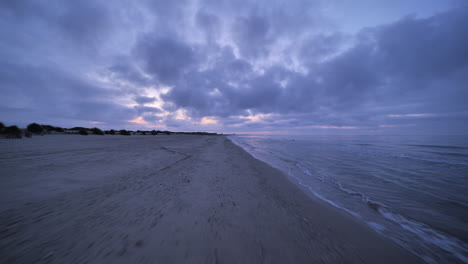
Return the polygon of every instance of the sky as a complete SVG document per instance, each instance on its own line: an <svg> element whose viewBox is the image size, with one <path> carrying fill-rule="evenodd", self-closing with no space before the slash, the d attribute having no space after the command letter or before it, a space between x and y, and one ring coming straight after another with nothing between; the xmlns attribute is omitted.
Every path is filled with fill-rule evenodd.
<svg viewBox="0 0 468 264"><path fill-rule="evenodd" d="M259 0L252 1L202 0L165 1L161 0L87 0L75 1L53 0L7 0L0 3L0 123L23 127L32 122L67 127L77 126L122 129L189 131L205 131L227 133L280 134L468 134L468 2L453 0Z"/></svg>

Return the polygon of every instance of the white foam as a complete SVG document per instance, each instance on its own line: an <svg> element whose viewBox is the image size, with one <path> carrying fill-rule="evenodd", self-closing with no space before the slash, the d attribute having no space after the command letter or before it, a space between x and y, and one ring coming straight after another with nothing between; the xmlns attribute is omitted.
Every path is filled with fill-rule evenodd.
<svg viewBox="0 0 468 264"><path fill-rule="evenodd" d="M379 208L379 212L386 218L398 224L403 228L408 231L417 236L426 243L427 250L430 250L431 246L435 246L436 248L440 248L452 254L457 258L463 262L468 263L468 248L466 244L456 238L435 230L429 227L428 225L408 219L399 214L395 214L383 208Z"/></svg>
<svg viewBox="0 0 468 264"><path fill-rule="evenodd" d="M360 181L356 187L353 182L347 182L348 178L343 178L335 168L325 166L335 163L341 163L353 168L355 159L357 163L361 158L370 161L359 165L361 170L367 165L373 170L374 166L371 162L384 162L380 166L393 166L401 164L397 159L405 160L419 166L421 162L417 163L410 160L424 160L434 162L446 162L441 160L427 160L425 156L418 157L416 153L406 153L396 148L390 152L375 150L357 151L352 147L337 146L328 142L322 146L320 142L302 146L297 144L289 145L286 140L270 139L266 140L255 138L252 142L253 146L248 144L251 138L228 137L236 144L240 146L255 157L268 163L274 167L287 172L292 181L305 188L314 196L327 203L365 221L371 228L395 241L429 263L436 263L440 261L449 262L458 260L468 263L468 248L466 244L456 238L433 229L424 223L410 220L401 215L391 212L400 208L391 200L385 200L386 196L382 196L378 202L368 196L372 191L366 194L352 189L359 188ZM388 187L388 185L382 186L381 182L394 184L391 188L397 187L407 192L423 193L437 200L445 199L442 193L414 188L415 184L419 187L426 183L417 178L411 177L395 177L390 173L383 171L375 170L381 173L369 173L364 175L378 178L375 182L371 177L369 185L364 187L381 188ZM407 173L406 167L397 167L391 167L392 174L396 168L399 174ZM316 173L310 167L311 162L323 173ZM353 175L349 180L358 180L363 179L360 175ZM380 159L379 157L388 157L391 159ZM454 160L449 162L453 164L459 162ZM324 166L319 162L325 161ZM334 192L338 190L344 194ZM361 188L367 192L369 189ZM330 151L326 146L331 146ZM463 205L462 201L456 202ZM383 204L382 200L389 204ZM360 173L359 169L354 171ZM350 175L354 170L350 170ZM380 197L377 192L376 196Z"/></svg>
<svg viewBox="0 0 468 264"><path fill-rule="evenodd" d="M293 174L289 168L289 170L288 175L296 180L298 184L306 188L315 196L320 199L337 208L341 209L354 216L358 218L361 218L361 216L357 213L350 210L344 207L339 205L331 200L330 200L319 194L309 186L307 185L300 179Z"/></svg>

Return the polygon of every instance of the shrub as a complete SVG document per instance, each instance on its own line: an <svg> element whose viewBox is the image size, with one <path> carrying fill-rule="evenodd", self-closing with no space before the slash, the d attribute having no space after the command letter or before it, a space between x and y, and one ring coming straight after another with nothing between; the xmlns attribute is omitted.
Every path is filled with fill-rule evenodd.
<svg viewBox="0 0 468 264"><path fill-rule="evenodd" d="M129 136L131 135L131 132L123 129L119 131L120 135L124 135Z"/></svg>
<svg viewBox="0 0 468 264"><path fill-rule="evenodd" d="M9 138L21 138L21 130L15 125L13 125L5 128L4 133L8 135Z"/></svg>
<svg viewBox="0 0 468 264"><path fill-rule="evenodd" d="M64 129L60 127L56 127L51 125L43 125L45 124L41 125L43 129L44 130L48 132L50 131L63 132L64 132Z"/></svg>
<svg viewBox="0 0 468 264"><path fill-rule="evenodd" d="M74 128L70 128L70 130L77 130L86 129L88 128L82 127L72 127Z"/></svg>
<svg viewBox="0 0 468 264"><path fill-rule="evenodd" d="M43 129L43 130L48 131L54 131L55 129L53 126L49 125L41 125Z"/></svg>
<svg viewBox="0 0 468 264"><path fill-rule="evenodd" d="M112 129L108 132L112 135L116 135L115 134L116 131L113 129Z"/></svg>
<svg viewBox="0 0 468 264"><path fill-rule="evenodd" d="M42 133L44 129L42 126L36 123L32 123L28 125L27 128L30 132L35 133Z"/></svg>
<svg viewBox="0 0 468 264"><path fill-rule="evenodd" d="M96 135L104 135L103 131L98 128L94 127L96 128L92 128L92 133Z"/></svg>
<svg viewBox="0 0 468 264"><path fill-rule="evenodd" d="M151 133L153 135L157 135L157 132L154 130L152 130Z"/></svg>
<svg viewBox="0 0 468 264"><path fill-rule="evenodd" d="M82 135L88 135L88 133L86 129L83 128L79 130L79 134Z"/></svg>
<svg viewBox="0 0 468 264"><path fill-rule="evenodd" d="M142 131L142 135L146 135L146 131Z"/></svg>

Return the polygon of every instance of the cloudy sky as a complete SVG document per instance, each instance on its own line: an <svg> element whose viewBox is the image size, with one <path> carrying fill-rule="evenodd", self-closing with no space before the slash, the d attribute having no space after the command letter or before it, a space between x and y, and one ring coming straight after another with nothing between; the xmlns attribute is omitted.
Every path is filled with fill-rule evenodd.
<svg viewBox="0 0 468 264"><path fill-rule="evenodd" d="M7 0L0 3L0 121L8 125L15 124L22 126L35 122L66 127L77 126L112 128L264 133L319 134L468 134L468 7L466 1L446 0L258 0L252 1L200 0L84 1L47 0L39 1Z"/></svg>

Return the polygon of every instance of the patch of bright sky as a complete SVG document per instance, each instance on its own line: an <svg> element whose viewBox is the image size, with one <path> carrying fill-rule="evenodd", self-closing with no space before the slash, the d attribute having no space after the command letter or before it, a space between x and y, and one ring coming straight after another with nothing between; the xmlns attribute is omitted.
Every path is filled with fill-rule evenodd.
<svg viewBox="0 0 468 264"><path fill-rule="evenodd" d="M347 33L356 33L362 28L375 26L390 23L396 21L405 16L410 15L415 15L418 17L428 17L433 15L450 9L456 6L459 1L451 0L360 0L356 1L344 0L328 0L323 3L323 10L324 14L335 22L338 29Z"/></svg>
<svg viewBox="0 0 468 264"><path fill-rule="evenodd" d="M250 111L252 110L248 110L249 115L247 116L239 116L240 119L246 119L250 121L248 122L259 122L263 121L263 119L267 118L272 116L274 114L268 113L270 114L254 114Z"/></svg>
<svg viewBox="0 0 468 264"><path fill-rule="evenodd" d="M128 122L141 125L147 124L149 123L142 118L143 117L139 117L133 120L129 120Z"/></svg>
<svg viewBox="0 0 468 264"><path fill-rule="evenodd" d="M219 123L218 120L212 117L203 117L200 122L200 124L205 125L217 124Z"/></svg>
<svg viewBox="0 0 468 264"><path fill-rule="evenodd" d="M178 120L189 120L191 119L187 114L185 109L177 109L179 110L175 111L175 119Z"/></svg>

